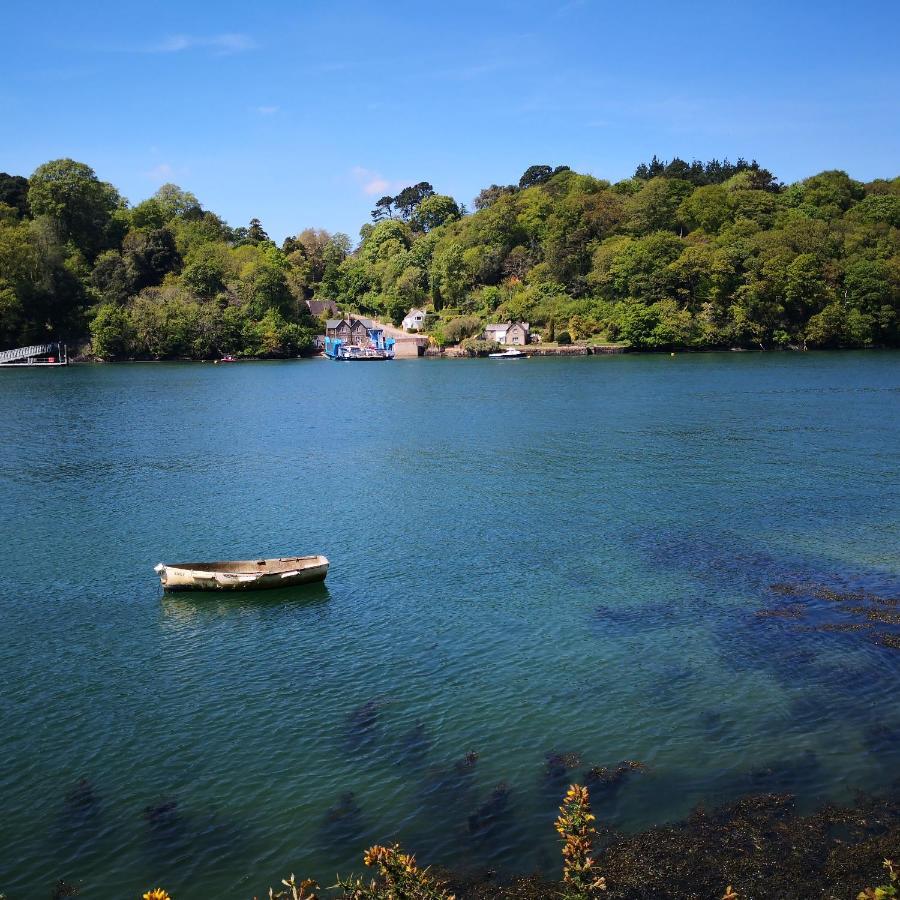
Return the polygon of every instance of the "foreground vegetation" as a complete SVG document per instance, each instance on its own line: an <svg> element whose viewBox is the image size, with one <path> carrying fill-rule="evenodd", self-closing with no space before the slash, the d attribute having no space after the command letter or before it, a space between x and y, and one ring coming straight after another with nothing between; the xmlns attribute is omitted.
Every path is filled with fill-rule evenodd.
<svg viewBox="0 0 900 900"><path fill-rule="evenodd" d="M555 826L562 840L562 881L554 885L541 886L527 880L510 891L497 885L490 886L491 893L478 896L543 898L552 897L562 900L589 900L609 896L607 882L594 858L594 847L599 837L591 809L588 788L571 784L564 798ZM364 853L364 864L376 870L376 877L367 882L357 877L339 879L334 888L344 900L456 900L455 895L449 892L445 881L418 866L414 857L404 853L398 845L387 847L376 845ZM645 884L623 896L655 898L697 898L719 896L706 893L700 884L681 887L676 880L677 874L659 887L653 884L654 873L648 871ZM801 892L785 893L773 878L771 882L749 886L749 893L742 893L728 883L720 900L739 900L756 896L831 897L837 896L822 886L810 886ZM306 879L298 883L293 874L281 882L285 890L269 888L268 900L321 900L320 887L314 880ZM867 888L854 895L859 900L887 900L897 896L898 872L891 859L884 859L882 865L887 883L874 888ZM751 831L744 834L725 834L726 844L751 838L757 850L762 849ZM173 900L165 890L158 888L143 894L143 900ZM786 869L791 868L791 861L784 861ZM793 847L795 853L803 848Z"/></svg>
<svg viewBox="0 0 900 900"><path fill-rule="evenodd" d="M266 892L269 900L457 900L688 900L751 900L755 898L822 898L826 900L885 900L898 896L898 868L892 860L900 847L900 800L859 795L853 807L826 806L811 815L797 816L791 795L767 794L745 797L711 811L698 806L686 820L628 835L596 823L587 786L572 784L566 793L555 824L562 843L562 879L550 882L537 875L502 879L491 869L467 875L423 868L397 845L369 847L362 858L375 877L342 877L324 893L313 879L296 880L293 874ZM644 768L639 762L625 761L614 768L592 768L587 781L600 796L610 797L629 775ZM50 893L51 900L82 895L80 887L60 879ZM547 761L554 777L577 763L575 755L554 755ZM158 886L142 894L144 900L178 900ZM485 811L479 825L489 828L502 806ZM883 884L859 890L859 884L882 880Z"/></svg>
<svg viewBox="0 0 900 900"><path fill-rule="evenodd" d="M428 310L427 328L438 345L474 338L488 321L527 320L545 341L619 341L638 349L898 346L900 337L900 178L860 183L841 171L827 171L787 187L754 162L662 163L656 159L638 167L634 177L614 184L561 167L531 166L514 185L490 185L475 198L473 214L425 181L378 201L355 249L347 236L310 228L276 246L256 218L245 228L231 228L189 193L169 184L133 207L84 164L62 159L41 165L29 178L0 174L0 348L56 338L92 343L94 354L110 358L208 358L226 353L283 357L307 350L320 326L307 312L307 299L335 300L341 308L400 321L412 306Z"/></svg>

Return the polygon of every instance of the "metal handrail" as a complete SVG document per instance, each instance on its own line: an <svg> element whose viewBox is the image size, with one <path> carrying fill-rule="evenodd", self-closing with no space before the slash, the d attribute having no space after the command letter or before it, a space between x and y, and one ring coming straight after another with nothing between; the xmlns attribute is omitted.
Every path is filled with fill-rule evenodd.
<svg viewBox="0 0 900 900"><path fill-rule="evenodd" d="M5 351L0 351L0 362L5 362L53 353L59 345L55 344L50 344L34 345L26 347L13 349Z"/></svg>

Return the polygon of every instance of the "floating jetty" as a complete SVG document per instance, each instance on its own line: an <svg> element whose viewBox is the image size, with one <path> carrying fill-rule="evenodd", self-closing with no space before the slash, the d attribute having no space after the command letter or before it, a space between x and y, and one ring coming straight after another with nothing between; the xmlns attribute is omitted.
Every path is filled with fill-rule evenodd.
<svg viewBox="0 0 900 900"><path fill-rule="evenodd" d="M54 367L67 366L69 362L66 345L58 342L34 345L4 351L0 351L0 367L30 367L34 366L47 367Z"/></svg>

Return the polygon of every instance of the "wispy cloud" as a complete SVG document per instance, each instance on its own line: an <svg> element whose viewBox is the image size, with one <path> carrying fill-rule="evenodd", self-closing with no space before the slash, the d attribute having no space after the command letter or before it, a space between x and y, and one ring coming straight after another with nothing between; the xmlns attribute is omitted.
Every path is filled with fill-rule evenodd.
<svg viewBox="0 0 900 900"><path fill-rule="evenodd" d="M556 9L555 14L558 16L565 15L578 9L584 8L587 4L587 0L569 0Z"/></svg>
<svg viewBox="0 0 900 900"><path fill-rule="evenodd" d="M255 50L259 46L253 38L245 34L237 33L224 33L214 35L202 36L183 34L170 35L160 41L144 46L141 52L152 53L177 53L190 50L203 49L211 50L219 55L225 55Z"/></svg>
<svg viewBox="0 0 900 900"><path fill-rule="evenodd" d="M255 111L260 115L265 116L271 116L279 112L280 107L276 105L263 105L255 107Z"/></svg>
<svg viewBox="0 0 900 900"><path fill-rule="evenodd" d="M392 182L379 173L375 171L359 166L354 166L351 170L351 175L366 196L384 195L387 191L395 188L399 189L400 185L399 182Z"/></svg>
<svg viewBox="0 0 900 900"><path fill-rule="evenodd" d="M142 173L143 177L159 185L171 182L177 178L185 176L189 174L189 170L183 166L177 169L170 164L165 162L161 162Z"/></svg>

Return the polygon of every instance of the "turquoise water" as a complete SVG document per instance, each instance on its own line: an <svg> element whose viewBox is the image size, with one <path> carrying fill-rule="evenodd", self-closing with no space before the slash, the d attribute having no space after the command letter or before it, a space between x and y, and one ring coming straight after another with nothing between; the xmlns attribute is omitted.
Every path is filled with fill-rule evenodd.
<svg viewBox="0 0 900 900"><path fill-rule="evenodd" d="M630 830L683 816L696 802L719 802L751 790L791 790L806 807L888 787L900 767L899 653L872 641L870 631L820 631L815 624L844 616L831 601L775 595L771 583L899 595L900 355L846 353L790 355L725 354L491 361L404 361L354 368L317 360L223 366L180 364L75 367L60 371L0 371L0 539L4 562L0 576L0 889L12 900L45 897L57 877L81 885L84 897L121 900L160 883L180 900L251 897L293 870L332 884L335 872L359 868L366 843L399 839L429 864L554 871L558 854L552 822L563 787L593 766L640 759L650 770L594 797L599 818ZM152 566L160 560L226 558L324 552L333 563L325 586L245 596L161 595ZM805 606L802 619L754 615L790 602ZM546 755L579 754L570 772Z"/></svg>

